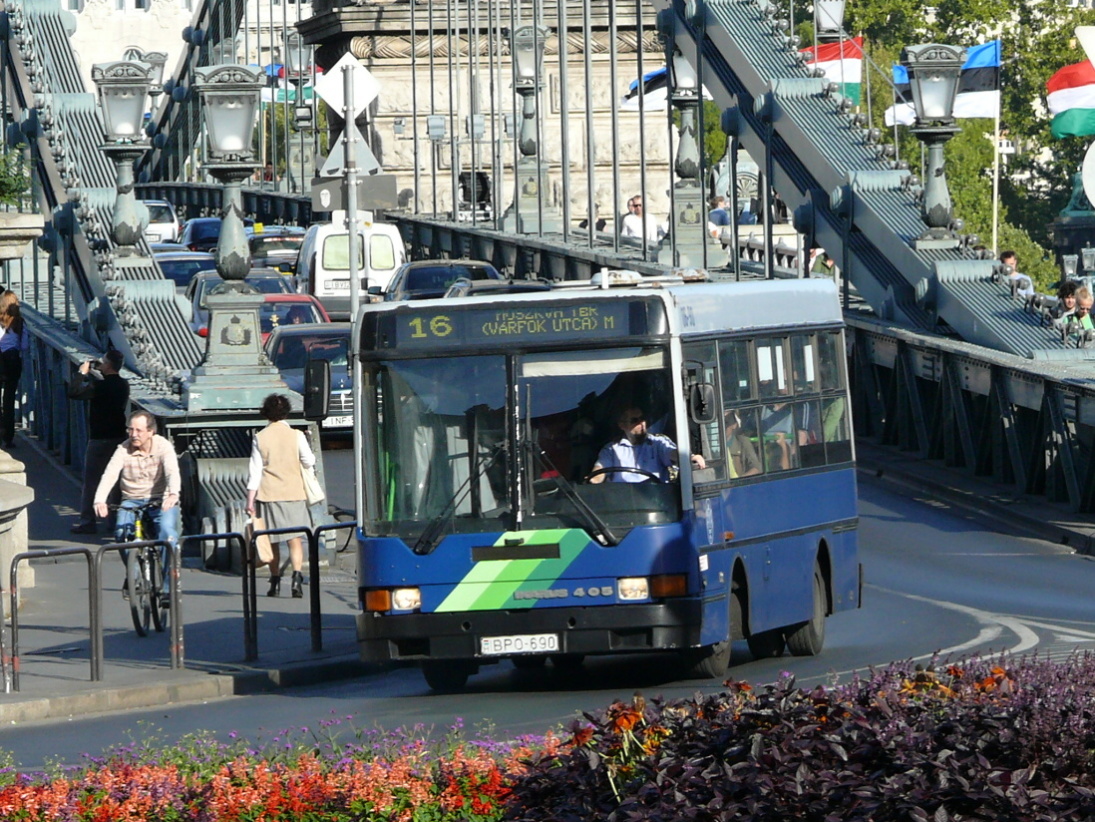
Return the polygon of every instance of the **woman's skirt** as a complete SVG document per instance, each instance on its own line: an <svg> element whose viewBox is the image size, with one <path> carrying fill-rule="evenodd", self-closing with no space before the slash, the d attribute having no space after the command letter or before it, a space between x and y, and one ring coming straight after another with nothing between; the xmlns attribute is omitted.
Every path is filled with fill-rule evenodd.
<svg viewBox="0 0 1095 822"><path fill-rule="evenodd" d="M260 501L256 513L263 518L266 529L297 528L311 528L311 519L306 501ZM306 536L302 533L299 534L271 535L271 540L277 542Z"/></svg>

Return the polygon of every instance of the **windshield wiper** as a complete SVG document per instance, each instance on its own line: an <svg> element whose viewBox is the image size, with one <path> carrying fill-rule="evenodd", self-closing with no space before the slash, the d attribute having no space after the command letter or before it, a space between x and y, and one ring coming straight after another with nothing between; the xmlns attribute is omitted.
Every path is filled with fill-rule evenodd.
<svg viewBox="0 0 1095 822"><path fill-rule="evenodd" d="M571 482L564 477L558 470L547 455L531 438L527 437L524 444L534 461L549 475L542 479L553 479L559 489L585 521L589 530L602 545L613 546L618 544L619 540L607 524L579 495Z"/></svg>
<svg viewBox="0 0 1095 822"><path fill-rule="evenodd" d="M489 453L489 458L481 461L473 458L473 465L478 465L469 474L468 478L458 487L442 510L429 524L419 537L412 549L415 554L428 555L436 549L440 541L439 537L444 527L452 518L459 506L474 488L478 489L478 481L493 464L505 449L505 443L500 443Z"/></svg>

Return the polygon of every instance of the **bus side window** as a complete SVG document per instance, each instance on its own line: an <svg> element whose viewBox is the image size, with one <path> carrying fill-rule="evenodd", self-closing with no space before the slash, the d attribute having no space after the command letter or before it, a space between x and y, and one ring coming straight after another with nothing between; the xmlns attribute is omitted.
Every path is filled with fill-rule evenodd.
<svg viewBox="0 0 1095 822"><path fill-rule="evenodd" d="M689 417L689 443L692 454L701 454L708 468L695 472L694 479L699 483L723 480L726 476L726 468L723 462L723 449L720 434L721 419L717 412L713 421L701 425L694 422ZM692 387L700 383L716 386L717 374L714 364L715 352L713 345L709 343L702 343L685 346L683 353L686 362L687 374L683 387L685 404L689 403L689 393Z"/></svg>
<svg viewBox="0 0 1095 822"><path fill-rule="evenodd" d="M825 391L838 390L843 391L844 387L843 373L844 355L839 332L820 333L817 338L820 382L820 390Z"/></svg>
<svg viewBox="0 0 1095 822"><path fill-rule="evenodd" d="M719 343L719 363L724 404L729 404L752 401L756 396L756 384L750 372L750 355L749 342L745 340L728 340Z"/></svg>
<svg viewBox="0 0 1095 822"><path fill-rule="evenodd" d="M846 412L846 399L842 396L823 400L821 404L821 421L827 464L834 464L847 462L852 459L851 447Z"/></svg>
<svg viewBox="0 0 1095 822"><path fill-rule="evenodd" d="M790 376L787 372L786 361L785 340L781 338L772 338L768 339L758 339L755 344L756 348L757 376L760 399L784 397L791 395Z"/></svg>
<svg viewBox="0 0 1095 822"><path fill-rule="evenodd" d="M818 377L815 359L815 338L813 334L804 334L791 337L792 380L796 394L812 394L818 391Z"/></svg>

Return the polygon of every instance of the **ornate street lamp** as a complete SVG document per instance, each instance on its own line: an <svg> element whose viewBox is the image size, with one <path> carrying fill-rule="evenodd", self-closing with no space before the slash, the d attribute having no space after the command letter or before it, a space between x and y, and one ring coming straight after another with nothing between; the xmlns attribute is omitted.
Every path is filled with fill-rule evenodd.
<svg viewBox="0 0 1095 822"><path fill-rule="evenodd" d="M543 201L550 190L548 182L548 168L539 155L537 112L538 96L544 84L542 67L546 43L551 30L539 25L524 25L515 29L510 35L510 47L514 70L514 89L523 102L518 141L521 156L517 163L517 188L513 202L503 215L503 229L524 233L560 231L560 218L557 209ZM457 192L453 192L455 211L456 207Z"/></svg>
<svg viewBox="0 0 1095 822"><path fill-rule="evenodd" d="M1095 274L1095 248L1087 246L1081 250L1083 266L1083 275L1088 276Z"/></svg>
<svg viewBox="0 0 1095 822"><path fill-rule="evenodd" d="M1070 280L1077 277L1078 271L1079 256L1075 254L1067 254L1062 256L1062 267L1065 280Z"/></svg>
<svg viewBox="0 0 1095 822"><path fill-rule="evenodd" d="M815 0L814 4L817 41L839 39L842 33L845 8L845 0Z"/></svg>
<svg viewBox="0 0 1095 822"><path fill-rule="evenodd" d="M927 162L922 205L922 216L928 228L914 243L918 249L956 248L960 242L955 229L953 207L945 177L944 144L958 132L953 114L953 108L961 69L966 57L966 49L939 44L927 44L907 47L901 53L901 62L907 68L916 117L910 131L927 146Z"/></svg>
<svg viewBox="0 0 1095 822"><path fill-rule="evenodd" d="M220 235L214 257L217 271L225 281L213 289L208 299L210 318L205 361L193 371L193 377L185 392L190 410L218 407L258 408L268 392L286 389L262 352L259 309L264 299L258 291L244 282L252 262L242 217L241 184L258 167L253 159L252 139L263 83L263 70L224 64L195 69L194 88L199 95L206 125L208 161L204 169L224 185L224 208Z"/></svg>
<svg viewBox="0 0 1095 822"><path fill-rule="evenodd" d="M304 86L311 72L312 62L311 48L305 44L299 31L293 30L285 34L284 51L287 78L294 90L293 98L294 112L293 122L299 135L299 142L297 146L292 145L292 140L288 141L288 157L286 165L293 191L308 191L308 182L312 175L306 167L308 157L305 148L306 133L311 131L314 118L312 107L302 98ZM298 182L294 169L299 169L300 177Z"/></svg>
<svg viewBox="0 0 1095 822"><path fill-rule="evenodd" d="M680 121L674 170L678 178L673 185L671 231L662 240L658 250L658 262L669 267L697 267L725 265L727 259L720 242L711 237L707 229L708 213L700 180L700 157L697 136L697 118L701 97L697 73L685 57L677 50L672 37L667 37L667 70L669 74L672 105L680 111ZM657 238L646 237L648 243Z"/></svg>
<svg viewBox="0 0 1095 822"><path fill-rule="evenodd" d="M136 245L143 233L148 216L139 214L134 193L134 163L149 147L142 128L148 95L153 81L151 66L141 62L120 61L92 66L92 78L97 87L103 118L105 143L102 147L116 166L117 193L111 229L119 258L137 255Z"/></svg>

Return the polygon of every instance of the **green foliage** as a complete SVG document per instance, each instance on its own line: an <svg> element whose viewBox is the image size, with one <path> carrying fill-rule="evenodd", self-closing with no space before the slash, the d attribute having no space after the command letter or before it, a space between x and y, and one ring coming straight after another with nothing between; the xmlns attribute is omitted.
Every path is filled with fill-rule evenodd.
<svg viewBox="0 0 1095 822"><path fill-rule="evenodd" d="M0 203L8 205L17 205L22 199L30 195L30 181L22 153L10 150L5 150L0 155Z"/></svg>

